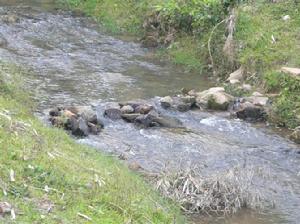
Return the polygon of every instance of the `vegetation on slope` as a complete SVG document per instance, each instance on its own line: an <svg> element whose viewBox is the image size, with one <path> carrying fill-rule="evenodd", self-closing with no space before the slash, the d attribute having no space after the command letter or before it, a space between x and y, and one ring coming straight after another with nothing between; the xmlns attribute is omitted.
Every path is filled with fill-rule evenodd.
<svg viewBox="0 0 300 224"><path fill-rule="evenodd" d="M282 66L296 67L300 67L300 4L293 1L282 1L276 4L261 2L258 1L254 4L247 4L240 7L239 14L239 18L236 30L236 40L238 41L240 48L238 52L238 59L240 64L244 65L249 73L249 80L256 84L264 87L267 92L279 94L279 97L274 99L274 105L271 119L280 125L293 128L300 125L300 79L278 72ZM285 20L284 17L290 18Z"/></svg>
<svg viewBox="0 0 300 224"><path fill-rule="evenodd" d="M9 202L16 214L16 220L11 220L10 213L1 218L2 212L0 208L0 222L9 223L103 223L163 223L184 222L179 216L179 210L170 202L162 199L136 175L129 171L124 165L110 157L83 145L79 145L64 132L60 130L46 127L36 118L32 114L33 105L29 97L25 95L20 85L15 81L21 79L24 72L14 66L1 63L0 68L0 179L0 202Z"/></svg>
<svg viewBox="0 0 300 224"><path fill-rule="evenodd" d="M299 104L299 80L290 77L284 78L277 72L280 67L284 65L296 67L300 65L299 45L300 39L300 4L293 0L277 1L258 0L254 1L240 0L196 0L192 1L184 0L151 0L147 1L123 0L63 0L73 8L82 9L86 14L96 18L110 31L115 33L122 32L133 34L145 38L148 34L158 40L161 45L168 46L159 51L161 56L169 59L175 63L183 65L188 69L196 70L200 72L211 70L212 64L211 57L214 61L214 68L221 79L225 79L228 74L241 65L247 69L248 81L258 87L263 87L267 92L278 93L279 97L275 98L273 110L271 118L278 124L292 128L300 125ZM236 9L237 20L234 27L234 38L235 53L234 62L230 64L225 56L223 49L228 33L226 20L230 15L232 7ZM207 48L210 41L211 53ZM288 15L288 19L282 19Z"/></svg>

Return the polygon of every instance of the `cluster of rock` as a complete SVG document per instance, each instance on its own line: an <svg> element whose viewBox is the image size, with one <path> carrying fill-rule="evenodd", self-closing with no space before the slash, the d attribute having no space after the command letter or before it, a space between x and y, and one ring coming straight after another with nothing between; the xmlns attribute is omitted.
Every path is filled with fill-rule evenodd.
<svg viewBox="0 0 300 224"><path fill-rule="evenodd" d="M137 102L127 102L125 103L110 103L106 104L102 112L103 113L103 117L112 120L123 120L129 123L132 123L139 127L143 128L156 127L179 128L183 128L182 122L176 118L160 114L154 106L145 103ZM89 106L78 106L76 107L57 107L49 111L49 120L53 126L65 129L65 130L70 131L73 135L82 137L87 136L91 134L95 135L99 133L104 126L102 121L98 118L96 112Z"/></svg>
<svg viewBox="0 0 300 224"><path fill-rule="evenodd" d="M160 102L162 107L166 109L172 109L184 112L194 108L206 109L211 110L217 110L226 111L228 110L234 114L239 118L249 121L263 121L266 119L267 111L267 106L269 102L269 98L264 96L258 92L254 92L252 96L241 98L237 98L227 93L223 87L214 87L207 90L201 92L197 92L193 89L185 94L179 95L174 97L168 96L161 98Z"/></svg>
<svg viewBox="0 0 300 224"><path fill-rule="evenodd" d="M95 135L99 133L103 127L102 123L97 117L96 113L91 107L87 106L78 106L76 107L59 107L52 109L49 113L50 117L49 119L52 124L53 125L60 128L64 128L66 130L71 131L72 134L76 136L88 136L90 133Z"/></svg>
<svg viewBox="0 0 300 224"><path fill-rule="evenodd" d="M138 126L143 128L154 127L159 127L178 128L182 127L182 123L178 119L164 115L160 114L154 106L141 102L125 102L123 103L112 103L106 106L104 112L104 116L113 120L122 119L127 122L132 123Z"/></svg>

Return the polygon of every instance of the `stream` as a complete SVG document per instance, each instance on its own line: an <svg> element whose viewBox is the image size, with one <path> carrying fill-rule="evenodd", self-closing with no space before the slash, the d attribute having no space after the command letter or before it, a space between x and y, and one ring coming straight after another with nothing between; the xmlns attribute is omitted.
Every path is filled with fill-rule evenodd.
<svg viewBox="0 0 300 224"><path fill-rule="evenodd" d="M141 47L138 43L124 41L110 36L101 31L101 27L90 19L55 9L51 0L40 1L36 0L26 1L0 0L0 43L6 42L0 45L0 60L17 63L32 71L25 80L28 88L35 94L39 112L60 105L94 105L100 117L102 105L106 102L142 99L155 106L164 113L180 119L188 131L161 128L139 129L126 122L104 119L105 129L98 135L76 140L80 143L87 144L114 155L124 155L129 162L137 162L147 172L159 172L168 167L175 170L185 167L201 167L203 174L208 176L240 166L261 171L253 178L255 189L274 202L275 206L267 206L260 212L243 210L229 217L193 217L192 222L199 224L217 223L244 224L299 223L300 217L300 147L279 135L273 129L248 123L235 119L229 119L226 112L207 112L194 110L183 113L175 111L167 111L160 107L158 96L175 95L181 88L203 90L212 86L212 82L205 76L185 71L171 64L154 59L150 51Z"/></svg>

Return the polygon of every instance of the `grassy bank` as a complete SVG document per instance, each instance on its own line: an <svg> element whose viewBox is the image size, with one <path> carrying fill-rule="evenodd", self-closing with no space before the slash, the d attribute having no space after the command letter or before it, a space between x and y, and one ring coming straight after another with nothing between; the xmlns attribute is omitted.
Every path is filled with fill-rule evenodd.
<svg viewBox="0 0 300 224"><path fill-rule="evenodd" d="M278 94L280 95L274 98L273 109L270 119L277 124L288 127L293 128L300 125L300 79L278 72L282 66L296 67L300 67L300 4L293 1L284 1L274 4L256 1L258 3L242 5L239 9L239 17L236 32L236 39L240 47L237 57L240 63L246 67L248 72L248 80L257 86L263 87L267 93ZM283 17L289 17L286 21Z"/></svg>
<svg viewBox="0 0 300 224"><path fill-rule="evenodd" d="M172 0L166 1L160 0L138 1L128 0L124 1L116 0L62 0L72 8L81 10L97 19L111 33L127 33L141 38L150 35L159 40L162 47L158 52L161 57L166 58L176 64L182 65L189 70L195 70L201 73L211 70L212 60L217 74L223 80L233 71L242 64L247 70L247 81L257 88L263 89L269 93L275 93L280 95L273 99L273 110L270 117L273 122L280 125L292 128L300 125L299 91L300 87L299 80L291 77L286 77L282 74L278 74L278 69L282 66L300 67L300 16L300 5L293 0L281 1L274 3L265 0L247 1L220 1L210 0L184 1ZM226 21L233 6L236 10L236 22L234 26L233 40L234 46L234 57L230 64L223 50L228 33L228 28ZM155 27L154 32L150 25ZM208 42L211 47L209 52ZM282 19L288 15L288 19ZM161 44L167 41L167 45Z"/></svg>
<svg viewBox="0 0 300 224"><path fill-rule="evenodd" d="M16 220L12 221L9 213L0 219L0 223L129 223L183 223L179 215L179 209L170 202L160 198L140 177L130 171L122 164L109 156L100 153L91 148L77 144L63 131L52 128L46 127L36 118L32 114L33 105L29 96L24 94L21 84L16 81L22 79L23 71L14 66L1 63L0 68L0 179L0 202L7 202L12 205L16 214Z"/></svg>

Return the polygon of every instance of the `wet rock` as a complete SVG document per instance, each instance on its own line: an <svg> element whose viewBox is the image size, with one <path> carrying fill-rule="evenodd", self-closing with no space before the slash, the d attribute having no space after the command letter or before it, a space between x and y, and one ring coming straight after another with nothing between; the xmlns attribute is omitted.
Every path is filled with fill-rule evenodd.
<svg viewBox="0 0 300 224"><path fill-rule="evenodd" d="M147 115L139 115L134 121L135 124L140 127L145 128L157 126L154 120L156 118L150 114L145 114Z"/></svg>
<svg viewBox="0 0 300 224"><path fill-rule="evenodd" d="M215 88L210 88L210 89L197 94L196 103L198 107L207 109L220 110L227 110L231 102L232 103L234 99L234 97L226 93L223 87L213 87Z"/></svg>
<svg viewBox="0 0 300 224"><path fill-rule="evenodd" d="M240 107L240 108L236 113L237 118L252 122L263 121L265 121L267 117L267 114L264 108L259 106L257 106L249 102L244 102Z"/></svg>
<svg viewBox="0 0 300 224"><path fill-rule="evenodd" d="M117 120L122 118L122 113L120 109L114 108L108 108L110 109L106 109L104 113L105 116L113 120Z"/></svg>
<svg viewBox="0 0 300 224"><path fill-rule="evenodd" d="M132 101L120 102L118 103L121 108L128 105L132 107L134 109L135 109L141 105L147 105L147 101L143 100L135 100L137 101Z"/></svg>
<svg viewBox="0 0 300 224"><path fill-rule="evenodd" d="M20 19L18 15L14 14L10 14L2 16L2 18L1 18L3 22L10 24L16 23L20 21Z"/></svg>
<svg viewBox="0 0 300 224"><path fill-rule="evenodd" d="M63 110L62 112L62 116L65 118L69 119L73 118L77 118L77 115L72 112L68 110Z"/></svg>
<svg viewBox="0 0 300 224"><path fill-rule="evenodd" d="M168 96L161 98L160 101L161 106L165 109L170 108L172 106L173 102L173 101L172 97Z"/></svg>
<svg viewBox="0 0 300 224"><path fill-rule="evenodd" d="M58 108L54 108L49 111L49 115L52 116L61 116L61 112L60 108L56 107Z"/></svg>
<svg viewBox="0 0 300 224"><path fill-rule="evenodd" d="M62 128L66 126L66 121L67 123L66 119L65 119L62 117L50 117L50 119L49 119L52 125L59 128Z"/></svg>
<svg viewBox="0 0 300 224"><path fill-rule="evenodd" d="M123 118L121 117L122 113L120 107L118 103L111 103L107 105L106 104L106 108L104 112L104 116L108 117L109 119L116 120Z"/></svg>
<svg viewBox="0 0 300 224"><path fill-rule="evenodd" d="M134 122L136 118L140 116L140 114L134 113L130 114L123 114L121 115L124 120L128 122L133 123Z"/></svg>
<svg viewBox="0 0 300 224"><path fill-rule="evenodd" d="M160 125L158 126L169 128L182 128L183 126L182 122L179 119L172 117L161 115L159 116L154 118L153 121L157 123L158 124Z"/></svg>
<svg viewBox="0 0 300 224"><path fill-rule="evenodd" d="M300 126L296 128L290 136L290 139L295 142L295 143L300 144Z"/></svg>
<svg viewBox="0 0 300 224"><path fill-rule="evenodd" d="M197 91L193 89L192 91L191 89L188 93L189 96L197 97L198 93Z"/></svg>
<svg viewBox="0 0 300 224"><path fill-rule="evenodd" d="M101 131L102 126L100 125L99 125L92 123L89 122L87 125L88 125L89 133L94 134L92 135L96 135L100 133Z"/></svg>
<svg viewBox="0 0 300 224"><path fill-rule="evenodd" d="M186 103L181 100L177 100L179 101L176 101L175 106L176 109L181 112L185 112L190 110L192 106L192 104L190 103Z"/></svg>
<svg viewBox="0 0 300 224"><path fill-rule="evenodd" d="M185 95L183 96L180 97L180 98L184 103L188 103L192 105L196 103L196 97L195 96Z"/></svg>
<svg viewBox="0 0 300 224"><path fill-rule="evenodd" d="M129 105L125 105L127 106L123 106L121 109L122 114L130 114L135 112L133 111L135 111L133 107Z"/></svg>
<svg viewBox="0 0 300 224"><path fill-rule="evenodd" d="M83 118L80 117L79 119L71 118L70 123L71 121L71 127L72 133L73 135L81 137L88 136L89 132L89 128L86 122Z"/></svg>
<svg viewBox="0 0 300 224"><path fill-rule="evenodd" d="M168 109L169 108L177 110L181 112L185 112L191 109L191 108L194 104L196 102L196 98L192 96L186 95L184 96L179 96L173 97L167 96L161 99L160 101L161 105L164 109Z"/></svg>
<svg viewBox="0 0 300 224"><path fill-rule="evenodd" d="M145 105L140 105L135 108L134 111L136 113L144 114L148 114L153 108L153 106L149 105L147 105L143 104Z"/></svg>

